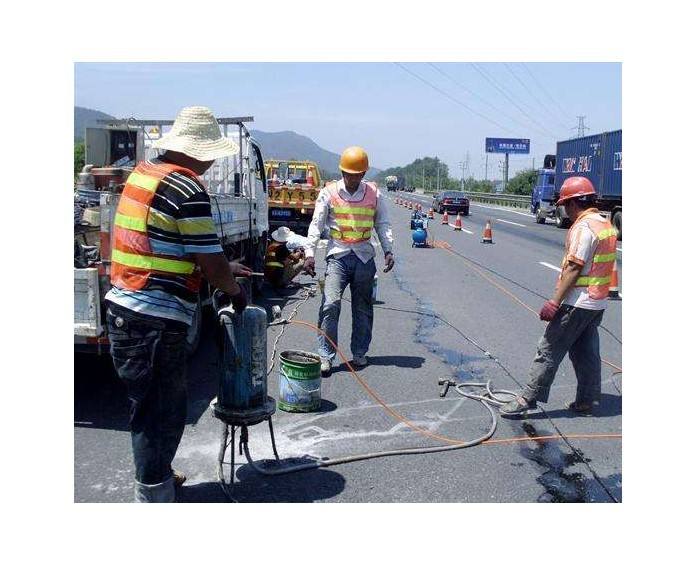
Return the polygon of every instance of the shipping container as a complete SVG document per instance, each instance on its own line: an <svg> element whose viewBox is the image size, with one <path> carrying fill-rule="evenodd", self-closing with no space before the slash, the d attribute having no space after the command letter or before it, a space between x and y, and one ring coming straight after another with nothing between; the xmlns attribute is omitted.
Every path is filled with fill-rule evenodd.
<svg viewBox="0 0 696 564"><path fill-rule="evenodd" d="M599 134L557 142L554 200L558 198L561 186L566 179L572 176L586 176L593 184L597 193L597 206L602 213L611 220L621 236L622 228L622 129ZM569 221L562 205L552 211L558 227L568 226Z"/></svg>

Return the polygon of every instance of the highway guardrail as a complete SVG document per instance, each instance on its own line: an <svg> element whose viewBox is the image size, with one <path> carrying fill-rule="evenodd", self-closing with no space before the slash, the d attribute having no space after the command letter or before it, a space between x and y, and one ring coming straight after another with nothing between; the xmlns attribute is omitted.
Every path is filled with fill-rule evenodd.
<svg viewBox="0 0 696 564"><path fill-rule="evenodd" d="M466 192L464 192L471 201L505 206L509 207L526 208L530 208L531 204L531 196L500 193ZM425 195L432 195L436 192L425 191Z"/></svg>

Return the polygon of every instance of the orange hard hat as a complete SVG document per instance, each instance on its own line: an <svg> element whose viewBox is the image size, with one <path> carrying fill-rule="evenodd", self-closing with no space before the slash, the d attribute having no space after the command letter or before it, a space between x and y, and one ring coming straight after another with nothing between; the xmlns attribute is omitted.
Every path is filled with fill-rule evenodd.
<svg viewBox="0 0 696 564"><path fill-rule="evenodd" d="M566 179L563 183L560 191L560 195L557 203L561 204L567 200L597 194L592 183L588 178L584 177L574 176Z"/></svg>
<svg viewBox="0 0 696 564"><path fill-rule="evenodd" d="M339 165L339 167L342 171L353 174L366 172L369 169L368 156L366 152L363 148L356 146L352 146L345 149L341 155Z"/></svg>

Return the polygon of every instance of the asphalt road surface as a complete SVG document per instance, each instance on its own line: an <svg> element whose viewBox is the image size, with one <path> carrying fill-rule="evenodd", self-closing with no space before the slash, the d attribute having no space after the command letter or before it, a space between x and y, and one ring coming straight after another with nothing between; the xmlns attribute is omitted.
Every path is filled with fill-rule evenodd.
<svg viewBox="0 0 696 564"><path fill-rule="evenodd" d="M424 429L462 441L484 435L491 421L485 408L452 392L439 398L438 377L492 382L494 387L516 390L526 381L528 368L545 325L535 313L553 290L566 232L551 225L538 225L526 211L473 204L460 232L440 223L439 214L430 225L430 236L445 248L411 248L410 212L394 204L395 193L389 193L397 265L392 273L382 275L379 256L378 306L368 367L359 374L388 405ZM621 374L607 364L603 365L602 402L593 417L573 415L563 405L574 398L576 378L567 357L562 364L545 408L516 419L499 419L495 439L522 439L562 434L563 439L493 443L442 453L388 457L274 477L261 476L237 455L235 500L243 502L611 502L622 501L621 438L605 436L621 434ZM322 379L322 411L310 414L276 413L274 425L280 458L335 457L385 450L443 444L415 432L377 405L341 364L329 378ZM75 376L75 500L81 502L131 502L133 473L124 392L107 359L77 357ZM216 394L218 361L211 329L207 328L200 348L188 364L189 400L188 422L174 465L190 477L179 493L180 502L228 502L216 479L220 426L207 407ZM285 317L297 307L296 319L316 323L319 296L302 299L317 281L300 275L300 287L280 293L265 291L262 306L281 305ZM602 358L621 367L621 301L611 301L600 329ZM286 326L278 350L315 350L316 336L304 326ZM249 442L252 456L259 461L272 458L267 425L251 427ZM347 289L339 333L339 345L350 358L350 293ZM481 235L487 219L492 219L494 245L481 244ZM277 371L269 376L269 393L278 398ZM268 332L269 356L280 327L270 327ZM510 373L512 378L479 349L490 352ZM429 196L403 195L427 205ZM434 312L444 317L458 332L432 316ZM318 271L325 267L320 254ZM618 263L621 280L621 250Z"/></svg>

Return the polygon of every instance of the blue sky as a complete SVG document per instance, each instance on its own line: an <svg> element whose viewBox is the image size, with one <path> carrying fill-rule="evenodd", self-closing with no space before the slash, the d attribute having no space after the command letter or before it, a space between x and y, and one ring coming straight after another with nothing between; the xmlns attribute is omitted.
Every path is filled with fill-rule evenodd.
<svg viewBox="0 0 696 564"><path fill-rule="evenodd" d="M425 63L401 63L407 70L393 63L76 63L75 68L75 104L123 117L172 119L180 107L187 105L207 105L219 116L254 115L254 128L266 131L292 130L308 136L324 148L339 153L346 145L359 144L368 149L372 165L382 168L406 164L421 156L438 156L450 166L450 176L460 177L460 165L468 150L471 176L484 178L484 137L518 137L532 139L530 156L510 156L511 173L534 164L539 167L544 154L555 152L555 141L573 137L578 115L585 115L589 134L621 128L621 63ZM489 155L488 178L500 178L498 155Z"/></svg>

